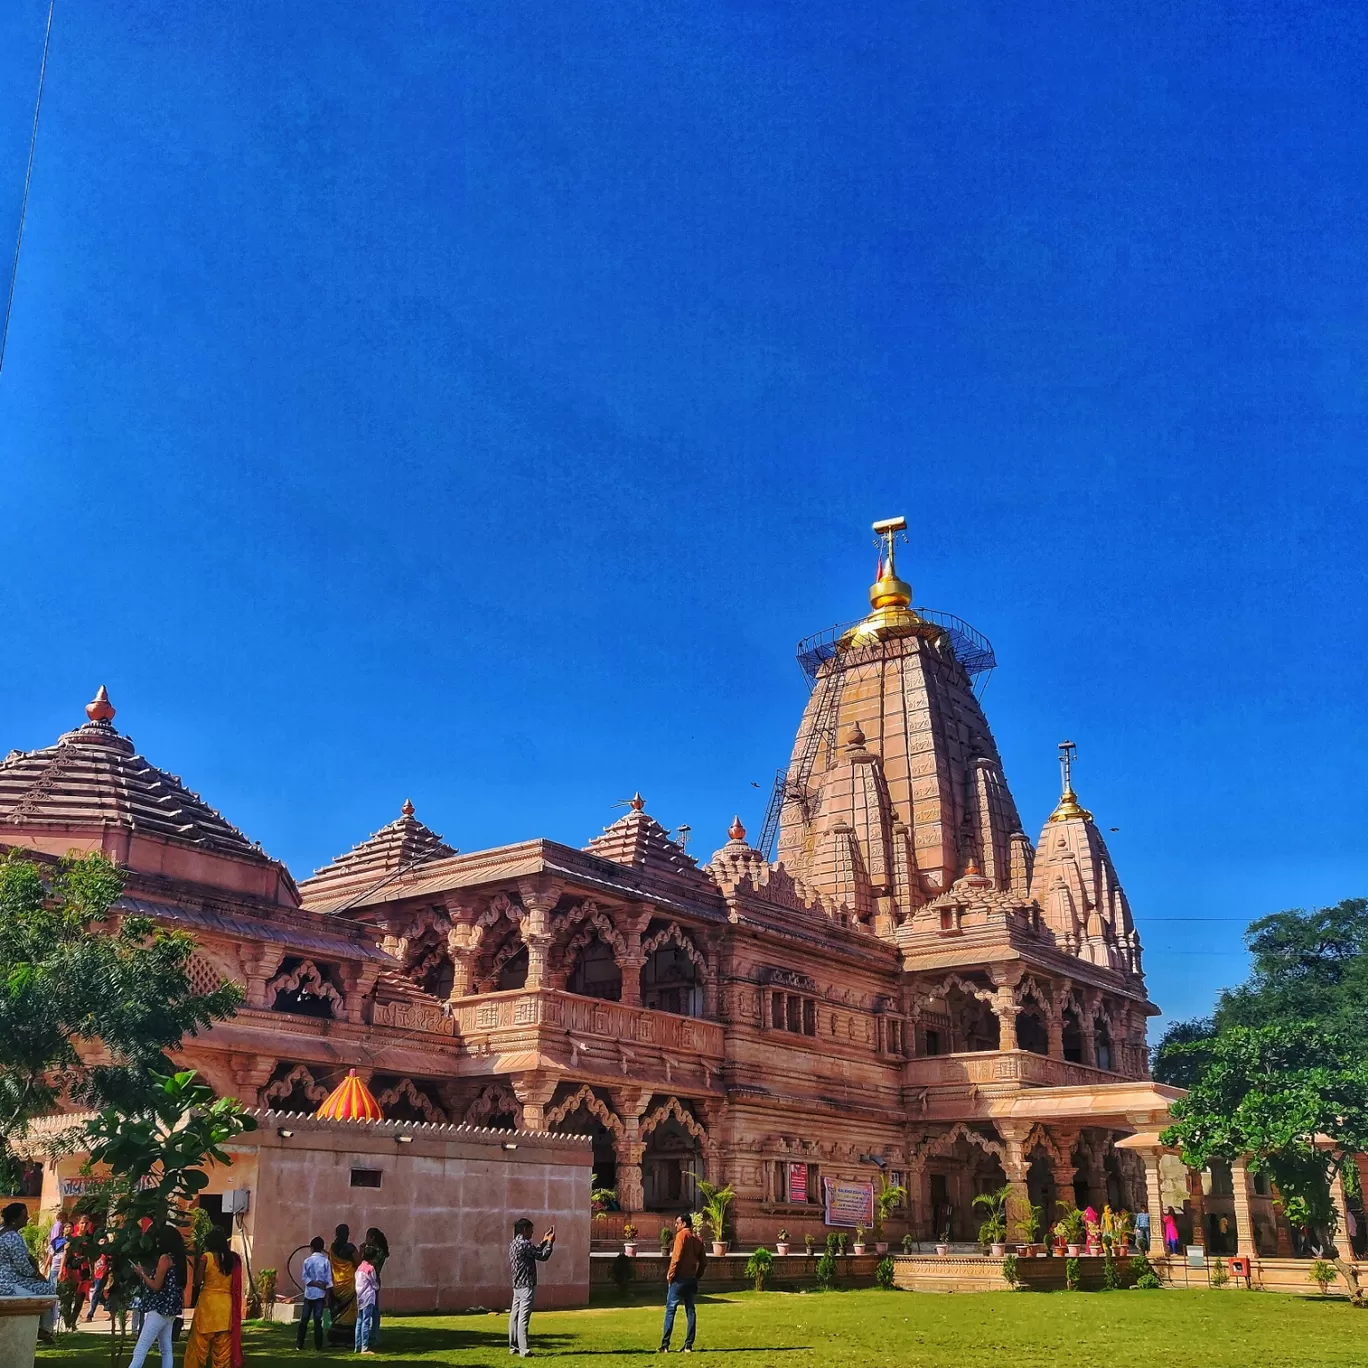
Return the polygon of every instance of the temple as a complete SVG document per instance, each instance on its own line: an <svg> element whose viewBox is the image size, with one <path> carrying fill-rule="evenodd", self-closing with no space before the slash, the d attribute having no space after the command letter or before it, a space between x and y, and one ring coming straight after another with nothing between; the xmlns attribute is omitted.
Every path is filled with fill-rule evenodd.
<svg viewBox="0 0 1368 1368"><path fill-rule="evenodd" d="M735 1186L737 1236L743 1241L823 1230L822 1179L902 1182L910 1192L889 1233L971 1239L974 1195L1008 1183L1015 1203L1147 1206L1145 1163L1122 1139L1156 1131L1176 1094L1148 1078L1142 945L1099 827L1074 793L1072 744L1062 747L1062 796L1031 843L975 689L994 660L988 641L955 617L917 608L895 565L897 518L878 525L880 558L867 616L800 644L811 692L758 844L737 819L707 864L699 864L636 796L625 813L579 849L542 839L464 853L424 824L407 801L395 819L301 882L178 779L139 756L102 688L83 724L42 749L11 752L0 765L0 838L44 858L100 849L127 873L121 906L193 933L197 983L240 982L247 1002L234 1019L184 1043L183 1058L221 1092L276 1111L310 1112L354 1068L389 1118L588 1135L600 1186L613 1188L624 1217L692 1208L697 1177Z"/></svg>

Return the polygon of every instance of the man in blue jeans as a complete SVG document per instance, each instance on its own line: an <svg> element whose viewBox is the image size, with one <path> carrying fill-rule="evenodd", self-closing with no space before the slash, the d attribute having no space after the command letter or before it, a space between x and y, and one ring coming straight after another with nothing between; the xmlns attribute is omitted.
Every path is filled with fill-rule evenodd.
<svg viewBox="0 0 1368 1368"><path fill-rule="evenodd" d="M684 1216L676 1216L676 1234L667 1273L667 1296L661 1344L658 1352L668 1352L677 1309L682 1304L685 1310L687 1330L682 1352L692 1353L696 1329L695 1299L706 1259L703 1243Z"/></svg>

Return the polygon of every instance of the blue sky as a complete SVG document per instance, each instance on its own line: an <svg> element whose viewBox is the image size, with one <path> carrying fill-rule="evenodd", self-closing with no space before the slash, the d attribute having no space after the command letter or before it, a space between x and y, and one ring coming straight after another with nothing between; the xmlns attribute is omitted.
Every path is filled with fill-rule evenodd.
<svg viewBox="0 0 1368 1368"><path fill-rule="evenodd" d="M1176 1016L1198 1012L1243 971L1239 934L1248 917L1365 893L1365 181L1365 11L1357 5L979 5L450 3L178 6L59 0L28 226L0 397L6 628L0 639L0 749L48 744L105 681L129 735L301 875L396 815L403 798L462 850L538 835L582 844L636 787L667 827L687 821L705 858L736 810L755 827L804 703L795 639L864 610L872 518L905 512L912 526L903 566L921 603L961 614L992 639L1001 663L984 697L1027 828L1036 832L1056 794L1055 742L1078 741L1078 790L1106 830L1146 941L1152 996ZM17 0L0 10L0 226L16 217L46 4Z"/></svg>

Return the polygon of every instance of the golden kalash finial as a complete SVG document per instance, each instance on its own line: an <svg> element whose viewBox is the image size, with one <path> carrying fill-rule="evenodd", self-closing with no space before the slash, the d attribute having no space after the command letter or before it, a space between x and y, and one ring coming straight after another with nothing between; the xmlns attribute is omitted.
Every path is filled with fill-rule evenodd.
<svg viewBox="0 0 1368 1368"><path fill-rule="evenodd" d="M1079 804L1071 782L1071 771L1077 748L1074 742L1067 740L1059 744L1062 792L1060 802L1049 818L1050 822L1060 822L1072 819L1092 820L1092 814Z"/></svg>
<svg viewBox="0 0 1368 1368"><path fill-rule="evenodd" d="M880 550L876 579L869 591L872 612L841 637L837 647L843 650L872 644L877 641L913 635L938 636L941 630L923 619L911 608L912 587L897 575L895 561L895 544L898 533L903 533L905 541L906 517L877 520L872 526Z"/></svg>

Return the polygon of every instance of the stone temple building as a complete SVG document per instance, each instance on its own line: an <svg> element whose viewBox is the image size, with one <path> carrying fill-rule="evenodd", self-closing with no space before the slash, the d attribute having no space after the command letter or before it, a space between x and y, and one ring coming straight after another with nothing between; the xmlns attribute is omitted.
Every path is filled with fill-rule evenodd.
<svg viewBox="0 0 1368 1368"><path fill-rule="evenodd" d="M220 1091L256 1106L311 1112L347 1069L356 1068L390 1117L590 1134L598 1178L626 1213L668 1213L696 1205L695 1177L734 1184L741 1241L822 1231L822 1179L903 1181L910 1195L888 1233L972 1238L974 1194L1009 1182L1014 1201L1147 1204L1142 1161L1116 1141L1160 1124L1175 1093L1148 1079L1142 946L1100 829L1073 792L1066 748L1062 796L1033 844L1019 815L974 686L994 662L988 643L956 618L912 608L888 528L867 617L802 643L799 656L813 687L758 845L737 820L702 866L649 813L643 798L580 849L541 839L463 854L424 824L406 801L396 818L301 882L176 778L137 754L102 689L83 724L42 749L11 752L0 765L0 840L28 851L102 850L127 871L123 905L194 933L198 981L237 980L247 996L237 1018L185 1043L183 1058Z"/></svg>

